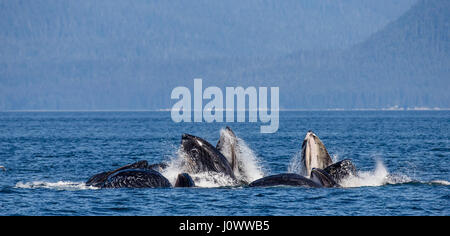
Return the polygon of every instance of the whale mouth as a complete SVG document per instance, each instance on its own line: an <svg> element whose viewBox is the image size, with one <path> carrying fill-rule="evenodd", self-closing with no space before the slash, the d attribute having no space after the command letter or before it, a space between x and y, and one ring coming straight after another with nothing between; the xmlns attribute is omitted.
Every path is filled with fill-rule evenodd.
<svg viewBox="0 0 450 236"><path fill-rule="evenodd" d="M327 173L324 170L316 168L313 168L311 172L311 180L323 186L324 187L340 187L332 177Z"/></svg>
<svg viewBox="0 0 450 236"><path fill-rule="evenodd" d="M331 158L325 146L318 136L310 130L306 135L303 141L302 146L302 164L303 166L302 171L304 176L310 176L312 168L316 168L323 169L332 164Z"/></svg>

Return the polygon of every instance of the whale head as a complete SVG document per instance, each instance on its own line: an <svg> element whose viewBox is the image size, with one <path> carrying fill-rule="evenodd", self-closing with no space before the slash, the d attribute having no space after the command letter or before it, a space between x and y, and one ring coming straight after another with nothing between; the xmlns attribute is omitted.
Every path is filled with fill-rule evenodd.
<svg viewBox="0 0 450 236"><path fill-rule="evenodd" d="M310 179L324 187L339 187L339 183L338 185L336 182L328 173L321 169L315 168L314 167L311 171Z"/></svg>
<svg viewBox="0 0 450 236"><path fill-rule="evenodd" d="M308 131L306 135L302 144L302 152L301 159L303 170L302 174L309 177L313 168L325 169L328 166L332 164L331 158L325 146L316 134L315 135L312 131Z"/></svg>
<svg viewBox="0 0 450 236"><path fill-rule="evenodd" d="M189 134L183 134L181 144L182 149L187 166L189 172L193 173L208 172L217 172L222 173L231 177L234 179L235 177L232 170L230 165L225 157L213 146L209 143L203 139Z"/></svg>
<svg viewBox="0 0 450 236"><path fill-rule="evenodd" d="M340 182L345 179L351 176L357 176L357 170L355 166L352 162L352 161L348 159L344 159L344 160L334 163L323 170L330 175L336 182Z"/></svg>
<svg viewBox="0 0 450 236"><path fill-rule="evenodd" d="M186 173L182 173L178 175L176 182L174 187L195 187L195 183L194 182L190 175Z"/></svg>

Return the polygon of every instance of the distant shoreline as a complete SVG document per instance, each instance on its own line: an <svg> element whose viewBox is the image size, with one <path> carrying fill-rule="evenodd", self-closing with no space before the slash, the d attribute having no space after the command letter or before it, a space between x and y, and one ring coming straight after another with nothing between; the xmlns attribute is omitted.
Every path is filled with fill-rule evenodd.
<svg viewBox="0 0 450 236"><path fill-rule="evenodd" d="M328 109L280 109L279 112L287 112L306 111L304 112L313 111L450 111L450 108L394 108L396 109L390 108L383 108L379 109L371 108L349 109L332 108ZM28 113L60 113L81 112L79 113L90 112L106 113L111 112L170 112L170 109L156 109L152 110L0 110L0 113L21 113L19 112ZM245 110L248 111L250 110Z"/></svg>

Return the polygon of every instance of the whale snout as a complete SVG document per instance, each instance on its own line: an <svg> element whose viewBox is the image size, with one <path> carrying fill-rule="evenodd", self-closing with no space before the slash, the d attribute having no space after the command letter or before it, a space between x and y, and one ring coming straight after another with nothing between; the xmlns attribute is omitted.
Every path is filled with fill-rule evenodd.
<svg viewBox="0 0 450 236"><path fill-rule="evenodd" d="M191 139L193 138L193 136L185 133L183 134L182 135L182 140Z"/></svg>

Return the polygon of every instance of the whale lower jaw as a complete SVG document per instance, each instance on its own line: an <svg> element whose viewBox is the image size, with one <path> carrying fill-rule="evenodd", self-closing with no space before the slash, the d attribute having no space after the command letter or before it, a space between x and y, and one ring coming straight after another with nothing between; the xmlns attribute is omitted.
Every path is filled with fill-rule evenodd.
<svg viewBox="0 0 450 236"><path fill-rule="evenodd" d="M324 169L328 166L332 164L332 160L325 146L321 140L310 130L306 135L302 144L302 152L301 157L302 167L302 174L306 176L310 176L312 169L316 168L320 169Z"/></svg>
<svg viewBox="0 0 450 236"><path fill-rule="evenodd" d="M187 134L182 134L182 140L181 145L182 149L183 157L185 161L185 166L189 173L195 174L205 172L213 172L222 173L228 176L233 179L236 179L232 168L224 155L208 142L205 140L195 136Z"/></svg>
<svg viewBox="0 0 450 236"><path fill-rule="evenodd" d="M233 171L237 171L238 166L236 154L237 142L237 138L233 131L232 131L230 127L227 126L226 128L221 130L221 134L218 142L216 146L216 149L225 156L230 166Z"/></svg>

